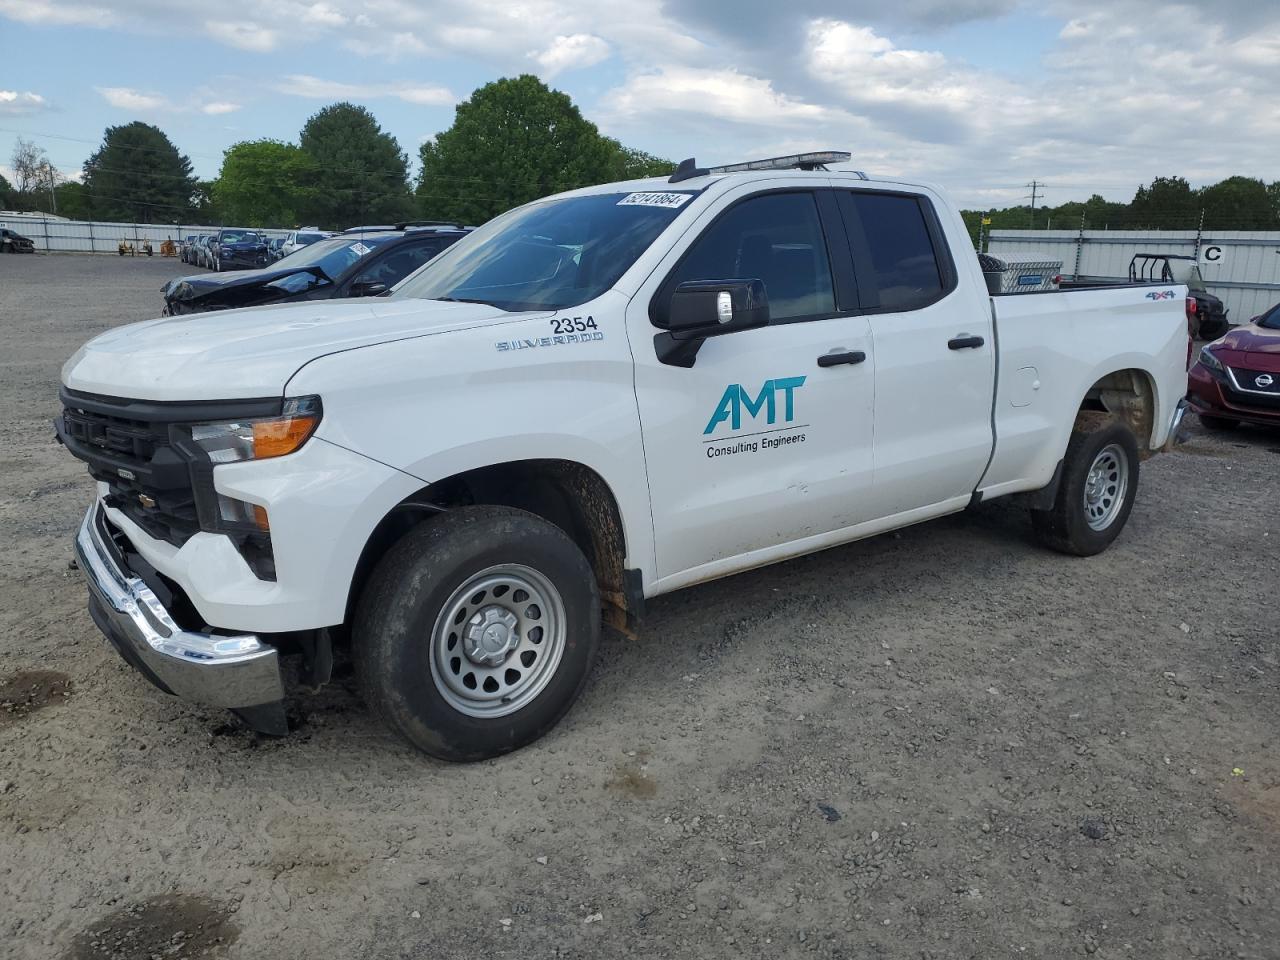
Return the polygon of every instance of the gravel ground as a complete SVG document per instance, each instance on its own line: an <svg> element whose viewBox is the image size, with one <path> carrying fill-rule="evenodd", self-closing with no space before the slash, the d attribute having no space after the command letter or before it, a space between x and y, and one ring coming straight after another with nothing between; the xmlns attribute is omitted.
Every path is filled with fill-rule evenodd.
<svg viewBox="0 0 1280 960"><path fill-rule="evenodd" d="M110 326L155 315L162 281L184 269L176 261L67 257L0 257L0 539L0 955L13 958L622 957L1060 958L1065 957L1280 957L1280 787L1275 610L1280 565L1279 432L1247 429L1222 439L1199 432L1177 453L1149 461L1128 530L1105 556L1077 561L1034 546L1024 511L1005 503L654 600L639 639L607 638L589 691L561 726L542 742L502 760L458 767L426 760L381 731L346 681L293 704L299 729L284 740L249 735L224 716L163 697L123 665L91 626L78 573L68 571L71 533L91 495L85 471L52 440L59 366L81 342Z"/></svg>

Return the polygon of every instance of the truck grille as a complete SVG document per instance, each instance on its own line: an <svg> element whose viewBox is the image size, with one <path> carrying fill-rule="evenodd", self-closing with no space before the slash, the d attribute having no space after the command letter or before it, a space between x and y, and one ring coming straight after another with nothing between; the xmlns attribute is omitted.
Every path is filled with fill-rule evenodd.
<svg viewBox="0 0 1280 960"><path fill-rule="evenodd" d="M200 527L188 458L173 446L171 423L139 418L126 408L113 413L103 398L81 398L64 390L64 409L56 424L60 438L69 451L88 465L91 476L109 485L108 505L117 507L149 535L181 547Z"/></svg>

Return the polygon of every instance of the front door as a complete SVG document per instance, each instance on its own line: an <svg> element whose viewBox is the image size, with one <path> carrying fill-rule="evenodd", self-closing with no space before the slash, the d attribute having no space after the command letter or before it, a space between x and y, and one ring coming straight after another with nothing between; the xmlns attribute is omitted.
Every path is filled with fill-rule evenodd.
<svg viewBox="0 0 1280 960"><path fill-rule="evenodd" d="M697 580L690 572L711 565L708 576L751 565L756 552L842 528L868 518L865 498L872 481L873 367L868 319L848 313L839 276L834 278L818 195L804 188L761 193L746 186L707 211L686 235L697 239L677 245L631 301L628 320L653 513L658 579ZM667 365L657 359L653 339L662 320L662 300L680 281L759 278L765 285L771 312L770 326L706 339L691 368ZM823 205L828 228L839 228L833 198ZM835 352L846 362L819 364L819 357Z"/></svg>

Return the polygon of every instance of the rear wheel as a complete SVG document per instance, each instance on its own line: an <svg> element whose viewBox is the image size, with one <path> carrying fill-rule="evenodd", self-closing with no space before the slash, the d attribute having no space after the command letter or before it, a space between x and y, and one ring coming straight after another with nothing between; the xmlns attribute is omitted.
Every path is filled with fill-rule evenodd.
<svg viewBox="0 0 1280 960"><path fill-rule="evenodd" d="M389 726L422 751L449 761L479 761L520 747L542 736L568 711L584 686L598 647L601 620L598 590L591 566L573 541L558 527L530 513L506 507L480 506L457 508L421 524L396 544L376 567L359 601L353 638L356 664L366 698Z"/></svg>
<svg viewBox="0 0 1280 960"><path fill-rule="evenodd" d="M1091 556L1102 552L1116 539L1126 523L1136 496L1139 476L1139 457L1136 438L1126 425L1111 420L1092 432L1073 432L1064 459L1062 476L1054 505L1050 510L1032 511L1033 528L1040 540L1052 549L1079 556Z"/></svg>
<svg viewBox="0 0 1280 960"><path fill-rule="evenodd" d="M1199 418L1206 429L1216 432L1226 432L1233 431L1238 428L1241 424L1239 420L1200 413Z"/></svg>

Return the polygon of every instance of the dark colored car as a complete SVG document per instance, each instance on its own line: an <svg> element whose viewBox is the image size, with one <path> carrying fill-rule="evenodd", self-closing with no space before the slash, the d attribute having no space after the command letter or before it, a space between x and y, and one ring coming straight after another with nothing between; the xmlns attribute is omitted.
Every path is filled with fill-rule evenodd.
<svg viewBox="0 0 1280 960"><path fill-rule="evenodd" d="M199 275L177 278L163 286L166 315L297 301L380 295L470 231L456 226L424 228L408 227L371 234L333 237L304 247L266 268L217 276Z"/></svg>
<svg viewBox="0 0 1280 960"><path fill-rule="evenodd" d="M11 253L34 253L35 247L33 240L7 228L0 228L0 252Z"/></svg>
<svg viewBox="0 0 1280 960"><path fill-rule="evenodd" d="M268 263L266 238L256 231L238 228L226 228L219 231L209 245L212 266L215 272L238 269L252 269L264 266Z"/></svg>
<svg viewBox="0 0 1280 960"><path fill-rule="evenodd" d="M279 237L269 239L268 246L268 261L275 262L282 258L284 254L282 249L286 238Z"/></svg>
<svg viewBox="0 0 1280 960"><path fill-rule="evenodd" d="M1234 329L1218 340L1201 348L1198 359L1189 372L1189 402L1207 428L1218 430L1234 429L1245 422L1280 426L1280 304L1267 312Z"/></svg>

